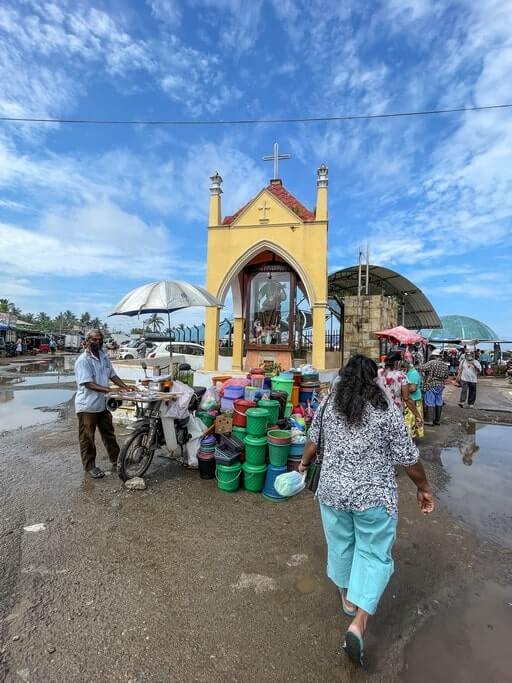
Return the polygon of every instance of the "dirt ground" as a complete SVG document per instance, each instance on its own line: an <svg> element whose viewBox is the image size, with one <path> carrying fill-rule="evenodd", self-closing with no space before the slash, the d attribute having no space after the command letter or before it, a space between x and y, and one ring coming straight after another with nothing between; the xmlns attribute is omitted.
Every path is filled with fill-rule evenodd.
<svg viewBox="0 0 512 683"><path fill-rule="evenodd" d="M160 457L152 464L145 491L128 492L114 474L96 482L83 478L77 450L76 419L72 411L58 422L2 434L0 446L0 680L42 683L172 681L273 681L483 681L512 681L512 548L477 534L443 504L444 472L437 459L440 448L459 443L469 411L457 408L454 390L448 390L442 427L429 427L421 450L440 504L429 519L418 514L412 483L400 475L401 506L394 575L366 635L367 671L356 670L339 650L348 621L341 613L336 591L325 575L325 547L316 503L307 491L285 503L271 504L258 495L241 491L231 495L218 491L214 482L200 480L197 473ZM479 388L479 404L492 410L472 411L471 417L486 422L512 423L512 396L504 382L485 380ZM24 527L41 523L46 527L40 531L25 531ZM512 459L510 441L502 446Z"/></svg>

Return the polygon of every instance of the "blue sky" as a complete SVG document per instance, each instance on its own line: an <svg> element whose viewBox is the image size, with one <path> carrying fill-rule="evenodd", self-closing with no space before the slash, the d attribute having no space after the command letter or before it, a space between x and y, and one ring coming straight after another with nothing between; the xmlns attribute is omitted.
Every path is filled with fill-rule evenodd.
<svg viewBox="0 0 512 683"><path fill-rule="evenodd" d="M294 159L283 163L281 176L287 188L309 207L315 204L315 170L324 161L330 170L330 270L356 263L359 244L370 241L371 261L400 271L425 290L440 314L464 314L482 319L503 336L512 336L512 112L503 110L420 118L334 123L209 127L105 127L0 123L0 293L30 312L85 311L101 317L133 286L164 277L204 283L209 175L217 169L224 178L223 211L230 214L267 184L272 168L260 160L276 140ZM189 120L292 117L372 113L506 103L512 101L511 0L384 0L378 1L248 0L2 0L0 7L0 116L13 116ZM174 320L198 321L201 310Z"/></svg>

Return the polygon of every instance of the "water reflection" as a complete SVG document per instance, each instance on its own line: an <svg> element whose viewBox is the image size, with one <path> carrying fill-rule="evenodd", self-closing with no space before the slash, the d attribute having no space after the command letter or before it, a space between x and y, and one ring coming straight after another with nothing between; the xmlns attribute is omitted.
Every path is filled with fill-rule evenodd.
<svg viewBox="0 0 512 683"><path fill-rule="evenodd" d="M473 463L473 459L480 449L476 442L476 421L468 421L465 434L459 446L459 450L461 454L463 464L470 467Z"/></svg>
<svg viewBox="0 0 512 683"><path fill-rule="evenodd" d="M26 391L14 391L10 389L2 389L0 393L0 432L51 422L58 418L65 402L72 398L74 391L70 389L37 389Z"/></svg>
<svg viewBox="0 0 512 683"><path fill-rule="evenodd" d="M486 425L470 422L458 447L442 449L438 459L431 458L438 476L444 479L443 484L437 487L440 499L453 513L459 516L462 522L486 538L512 548L512 507L510 503L510 492L512 488L512 464L510 442L512 435L512 426Z"/></svg>

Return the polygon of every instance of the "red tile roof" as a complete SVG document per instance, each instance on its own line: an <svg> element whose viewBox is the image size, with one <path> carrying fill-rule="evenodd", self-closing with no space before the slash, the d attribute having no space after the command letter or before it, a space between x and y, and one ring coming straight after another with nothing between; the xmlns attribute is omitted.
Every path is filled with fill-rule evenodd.
<svg viewBox="0 0 512 683"><path fill-rule="evenodd" d="M276 184L270 183L265 189L272 194L282 203L294 212L299 218L305 222L315 221L316 219L314 213L308 209L280 184L274 183ZM224 217L223 225L229 225L233 223L254 199L252 199L232 215Z"/></svg>

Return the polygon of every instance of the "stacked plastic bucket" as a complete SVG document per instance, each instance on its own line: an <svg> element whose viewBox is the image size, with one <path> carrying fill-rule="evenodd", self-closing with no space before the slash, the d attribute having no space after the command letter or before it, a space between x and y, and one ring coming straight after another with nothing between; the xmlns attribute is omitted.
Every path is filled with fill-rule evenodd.
<svg viewBox="0 0 512 683"><path fill-rule="evenodd" d="M203 438L200 443L200 447L197 454L200 478L203 479L215 479L215 456L216 440L215 436L211 435Z"/></svg>
<svg viewBox="0 0 512 683"><path fill-rule="evenodd" d="M269 464L263 490L263 496L267 499L273 501L281 501L286 499L275 491L274 483L277 476L286 472L291 440L291 433L287 430L274 429L269 431L267 435L267 439L269 452Z"/></svg>
<svg viewBox="0 0 512 683"><path fill-rule="evenodd" d="M272 390L277 392L279 391L286 392L288 398L285 413L285 417L289 417L292 413L293 406L292 397L293 388L295 383L293 373L282 373L272 379Z"/></svg>
<svg viewBox="0 0 512 683"><path fill-rule="evenodd" d="M267 440L266 435L269 417L268 413L265 409L258 407L250 407L245 411L246 419L246 435L244 440L245 446L245 461L242 466L244 474L244 488L249 491L256 492L260 492L264 486L267 468L266 462L267 450Z"/></svg>

